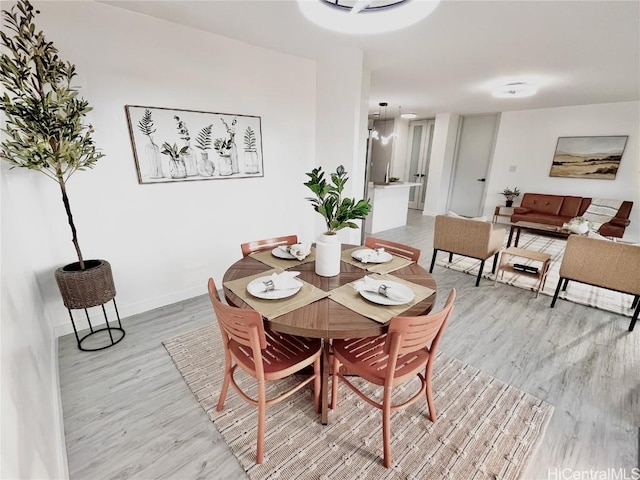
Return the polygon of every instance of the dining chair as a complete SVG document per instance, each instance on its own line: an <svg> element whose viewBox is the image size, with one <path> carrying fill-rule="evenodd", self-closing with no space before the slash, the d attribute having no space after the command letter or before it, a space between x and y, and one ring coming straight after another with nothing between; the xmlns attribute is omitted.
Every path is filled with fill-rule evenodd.
<svg viewBox="0 0 640 480"><path fill-rule="evenodd" d="M390 253L418 262L421 252L419 249L406 245L389 241L383 239L372 237L367 237L365 240L365 246L372 249L383 248Z"/></svg>
<svg viewBox="0 0 640 480"><path fill-rule="evenodd" d="M258 422L256 464L263 463L266 407L283 400L310 383L314 382L314 405L316 413L320 413L320 392L321 378L320 373L321 341L317 339L310 339L276 332L265 328L261 314L255 310L232 307L221 302L214 280L211 277L208 281L208 291L218 322L223 342L225 354L225 363L224 378L216 410L223 411L229 383L231 384L241 397L250 404L258 407ZM282 379L300 371L313 364L313 374L309 376L290 389L273 398L266 399L266 382ZM257 400L246 394L235 381L234 376L237 366L257 380Z"/></svg>
<svg viewBox="0 0 640 480"><path fill-rule="evenodd" d="M252 253L267 250L269 250L282 245L292 245L298 243L298 239L297 235L290 235L286 236L254 241L241 244L242 254L245 257Z"/></svg>
<svg viewBox="0 0 640 480"><path fill-rule="evenodd" d="M383 463L386 468L391 467L392 459L390 440L390 412L404 408L421 398L425 393L431 422L436 422L436 410L433 399L431 380L433 366L438 346L451 314L457 290L452 289L442 310L436 313L413 317L395 317L390 321L387 333L376 337L333 340L333 357L331 407L336 409L338 384L339 378L365 401L373 406L382 410L384 457ZM350 372L371 383L383 387L383 401L379 403L370 398L353 384L340 370L341 363ZM393 388L412 380L416 376L420 379L421 389L409 399L394 406L391 401Z"/></svg>

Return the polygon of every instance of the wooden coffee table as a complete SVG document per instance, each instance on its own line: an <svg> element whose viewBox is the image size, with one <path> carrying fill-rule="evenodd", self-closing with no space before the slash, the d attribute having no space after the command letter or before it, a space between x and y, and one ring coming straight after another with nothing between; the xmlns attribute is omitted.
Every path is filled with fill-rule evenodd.
<svg viewBox="0 0 640 480"><path fill-rule="evenodd" d="M516 222L509 224L511 225L507 244L507 248L511 246L514 233L516 234L514 245L514 247L518 247L521 231L530 232L538 234L552 236L566 239L567 238L574 233L561 227L530 222L519 221L521 222Z"/></svg>
<svg viewBox="0 0 640 480"><path fill-rule="evenodd" d="M550 265L551 256L545 253L514 247L510 247L501 251L498 265L495 276L494 285L497 285L498 275L507 271L517 275L524 275L534 277L538 279L536 291L536 299L544 286ZM515 269L513 265L508 262L513 257L519 257L539 262L542 264L537 273L523 271Z"/></svg>

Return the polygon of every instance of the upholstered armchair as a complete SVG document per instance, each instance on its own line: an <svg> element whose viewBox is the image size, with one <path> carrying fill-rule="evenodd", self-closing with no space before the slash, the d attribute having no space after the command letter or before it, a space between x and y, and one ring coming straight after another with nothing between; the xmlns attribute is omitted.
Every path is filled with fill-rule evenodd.
<svg viewBox="0 0 640 480"><path fill-rule="evenodd" d="M551 305L552 309L554 307L561 288L566 291L569 280L575 281L632 295L631 308L635 308L629 328L629 332L633 330L640 312L640 246L592 238L576 235L572 235L568 238L559 273L560 276Z"/></svg>
<svg viewBox="0 0 640 480"><path fill-rule="evenodd" d="M493 223L469 219L445 216L436 216L434 231L434 249L430 269L432 273L435 264L437 253L441 251L449 252L449 261L451 262L454 254L475 258L481 261L476 283L478 287L486 260L494 255L492 273L495 273L498 255L503 245L506 233L505 229L496 227Z"/></svg>

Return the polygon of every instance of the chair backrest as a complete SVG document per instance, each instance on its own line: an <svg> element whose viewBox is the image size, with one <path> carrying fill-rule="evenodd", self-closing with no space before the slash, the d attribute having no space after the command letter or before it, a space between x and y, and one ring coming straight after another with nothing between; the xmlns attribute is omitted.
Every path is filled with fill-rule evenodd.
<svg viewBox="0 0 640 480"><path fill-rule="evenodd" d="M419 249L410 246L373 237L367 237L365 240L365 246L372 249L383 248L390 253L418 262L421 252Z"/></svg>
<svg viewBox="0 0 640 480"><path fill-rule="evenodd" d="M242 254L245 257L252 253L271 249L283 245L292 245L298 243L297 235L290 235L268 239L254 241L241 244Z"/></svg>
<svg viewBox="0 0 640 480"><path fill-rule="evenodd" d="M569 235L559 271L561 277L632 294L640 294L640 246L605 240L596 239L578 235Z"/></svg>
<svg viewBox="0 0 640 480"><path fill-rule="evenodd" d="M446 327L449 318L453 310L453 306L456 295L456 290L452 289L442 310L435 313L430 313L426 315L413 317L394 317L390 322L384 347L384 352L390 355L393 342L397 341L399 345L397 354L401 355L415 351L427 347L431 354L435 354L441 337Z"/></svg>
<svg viewBox="0 0 640 480"><path fill-rule="evenodd" d="M224 304L221 301L214 281L211 277L208 281L208 288L209 294L218 322L226 349L230 338L241 344L253 348L252 335L257 335L257 339L260 349L264 349L267 345L262 316L259 312L249 309L242 309Z"/></svg>
<svg viewBox="0 0 640 480"><path fill-rule="evenodd" d="M435 217L434 230L434 249L447 251L472 256L478 258L486 254L492 230L492 224L488 222L440 215Z"/></svg>

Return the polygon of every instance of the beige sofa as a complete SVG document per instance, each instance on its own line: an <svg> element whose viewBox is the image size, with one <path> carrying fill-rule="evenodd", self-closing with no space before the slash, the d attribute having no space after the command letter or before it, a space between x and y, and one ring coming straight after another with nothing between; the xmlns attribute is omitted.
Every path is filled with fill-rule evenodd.
<svg viewBox="0 0 640 480"><path fill-rule="evenodd" d="M560 278L551 305L553 309L561 289L566 290L569 280L575 281L628 294L634 296L630 307L635 309L629 327L629 331L633 330L640 311L640 246L591 238L575 235L569 236L559 272Z"/></svg>
<svg viewBox="0 0 640 480"><path fill-rule="evenodd" d="M494 255L492 273L495 273L498 254L504 242L506 230L497 228L494 224L482 221L440 215L435 217L434 236L434 249L430 269L432 273L435 264L437 253L441 251L449 252L449 262L451 262L454 254L475 258L481 261L476 283L478 287L486 259Z"/></svg>

